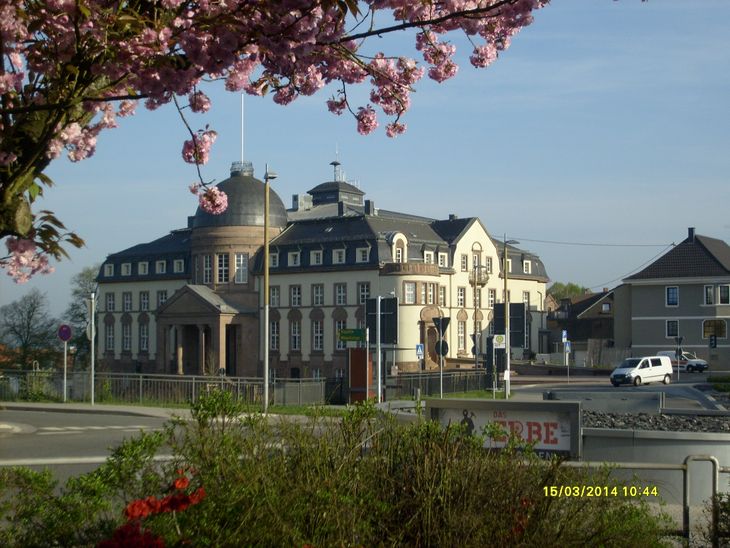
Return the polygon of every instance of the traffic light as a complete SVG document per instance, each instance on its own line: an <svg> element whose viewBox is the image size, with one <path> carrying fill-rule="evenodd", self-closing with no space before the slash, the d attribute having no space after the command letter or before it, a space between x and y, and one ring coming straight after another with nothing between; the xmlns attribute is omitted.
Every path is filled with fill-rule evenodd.
<svg viewBox="0 0 730 548"><path fill-rule="evenodd" d="M717 347L717 336L713 334L714 335L710 335L709 340L709 347L714 349L715 348Z"/></svg>

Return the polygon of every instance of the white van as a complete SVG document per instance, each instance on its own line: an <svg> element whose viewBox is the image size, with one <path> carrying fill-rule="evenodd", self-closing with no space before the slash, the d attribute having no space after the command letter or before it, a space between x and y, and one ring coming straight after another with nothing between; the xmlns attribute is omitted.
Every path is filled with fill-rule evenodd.
<svg viewBox="0 0 730 548"><path fill-rule="evenodd" d="M670 384L673 371L670 359L666 356L651 356L647 357L627 358L610 374L610 380L614 387L624 384L632 384L636 386L646 383L653 382L662 382L665 384Z"/></svg>
<svg viewBox="0 0 730 548"><path fill-rule="evenodd" d="M681 371L685 371L689 373L697 371L698 372L704 372L710 365L704 360L699 358L691 352L683 351L681 359L677 363L676 355L676 351L672 350L667 351L661 351L656 354L659 356L665 356L669 357L673 367Z"/></svg>

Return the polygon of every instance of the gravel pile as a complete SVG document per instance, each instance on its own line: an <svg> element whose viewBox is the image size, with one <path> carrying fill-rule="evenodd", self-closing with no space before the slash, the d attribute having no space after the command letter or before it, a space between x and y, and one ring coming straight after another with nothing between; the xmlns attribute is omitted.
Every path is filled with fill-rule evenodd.
<svg viewBox="0 0 730 548"><path fill-rule="evenodd" d="M669 431L730 433L730 416L665 415L607 413L583 410L582 417L583 427L616 429L639 430Z"/></svg>

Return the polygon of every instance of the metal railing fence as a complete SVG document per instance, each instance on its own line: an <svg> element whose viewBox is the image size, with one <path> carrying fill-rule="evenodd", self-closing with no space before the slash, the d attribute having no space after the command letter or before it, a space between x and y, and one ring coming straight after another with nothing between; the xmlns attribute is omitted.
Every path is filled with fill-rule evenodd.
<svg viewBox="0 0 730 548"><path fill-rule="evenodd" d="M440 377L439 372L423 373L401 373L394 377L388 377L386 384L387 395L386 400L408 397L413 397L419 389L421 397L430 396L438 396L440 392ZM491 383L490 378L485 370L471 370L469 371L444 371L443 376L443 391L448 394L491 389Z"/></svg>

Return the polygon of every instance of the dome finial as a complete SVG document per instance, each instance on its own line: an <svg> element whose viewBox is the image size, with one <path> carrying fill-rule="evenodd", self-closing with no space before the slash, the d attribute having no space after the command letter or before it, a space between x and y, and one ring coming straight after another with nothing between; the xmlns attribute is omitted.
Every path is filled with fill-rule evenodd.
<svg viewBox="0 0 730 548"><path fill-rule="evenodd" d="M241 161L236 161L232 163L230 171L231 176L239 174L245 176L253 176L254 172L252 162L243 160Z"/></svg>

